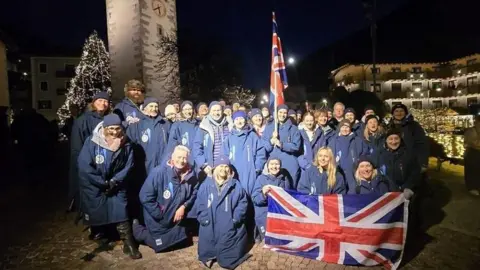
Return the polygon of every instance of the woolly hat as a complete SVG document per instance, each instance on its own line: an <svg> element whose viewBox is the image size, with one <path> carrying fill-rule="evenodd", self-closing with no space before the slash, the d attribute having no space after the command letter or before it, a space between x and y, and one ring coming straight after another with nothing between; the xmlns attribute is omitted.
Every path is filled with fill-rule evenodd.
<svg viewBox="0 0 480 270"><path fill-rule="evenodd" d="M208 105L204 102L199 102L201 103L198 103L196 107L196 108L197 113L202 105L203 105L207 106Z"/></svg>
<svg viewBox="0 0 480 270"><path fill-rule="evenodd" d="M288 111L289 110L288 105L284 104L280 104L282 105L278 105L277 110L278 111L283 110L281 109L286 110Z"/></svg>
<svg viewBox="0 0 480 270"><path fill-rule="evenodd" d="M263 116L261 110L257 108L253 108L250 112L250 117L252 118L256 115L258 115Z"/></svg>
<svg viewBox="0 0 480 270"><path fill-rule="evenodd" d="M360 163L364 162L368 162L372 165L374 169L377 168L377 167L372 157L371 156L363 155L359 157L355 164L355 170L359 168Z"/></svg>
<svg viewBox="0 0 480 270"><path fill-rule="evenodd" d="M181 104L180 109L182 110L184 106L189 105L193 108L194 107L192 102L187 100L185 102L184 100Z"/></svg>
<svg viewBox="0 0 480 270"><path fill-rule="evenodd" d="M107 115L103 118L103 127L116 126L121 126L122 124L122 122L120 118L117 114L112 113Z"/></svg>
<svg viewBox="0 0 480 270"><path fill-rule="evenodd" d="M367 124L370 119L377 119L378 123L380 121L379 117L376 115L368 115L365 119L365 124Z"/></svg>
<svg viewBox="0 0 480 270"><path fill-rule="evenodd" d="M402 136L401 135L402 133L400 129L392 128L394 129L390 129L386 132L385 137L385 141L389 136L393 135L397 135L401 138Z"/></svg>
<svg viewBox="0 0 480 270"><path fill-rule="evenodd" d="M350 126L348 127L352 128L352 124L348 119L344 119L340 121L337 127L337 128L339 131L341 127L344 126Z"/></svg>
<svg viewBox="0 0 480 270"><path fill-rule="evenodd" d="M356 113L354 109L350 107L348 108L346 108L344 112L344 114L350 113L354 113L352 114L356 115Z"/></svg>
<svg viewBox="0 0 480 270"><path fill-rule="evenodd" d="M167 115L172 113L176 113L176 111L175 107L171 104L167 105L164 112L165 112L164 115L167 116Z"/></svg>
<svg viewBox="0 0 480 270"><path fill-rule="evenodd" d="M223 109L224 111L228 109L228 110L232 110L232 106L228 105L226 105L226 107L225 105Z"/></svg>
<svg viewBox="0 0 480 270"><path fill-rule="evenodd" d="M97 100L98 99L104 99L108 101L110 101L110 98L107 92L99 92L94 95L92 100L93 102Z"/></svg>
<svg viewBox="0 0 480 270"><path fill-rule="evenodd" d="M212 101L209 105L209 109L210 111L212 107L216 105L218 105L222 107L223 110L223 107L219 101Z"/></svg>
<svg viewBox="0 0 480 270"><path fill-rule="evenodd" d="M159 102L157 101L159 100L154 97L146 97L144 100L142 105L144 109L148 104L153 103L157 103L157 106Z"/></svg>
<svg viewBox="0 0 480 270"><path fill-rule="evenodd" d="M400 108L404 110L406 115L410 114L409 113L407 107L403 104L394 104L396 105L392 106L392 108L391 112L393 116L393 113L396 109Z"/></svg>
<svg viewBox="0 0 480 270"><path fill-rule="evenodd" d="M247 118L247 114L243 111L238 111L234 112L232 116L232 120L234 120L239 117L241 117L245 119L246 120Z"/></svg>
<svg viewBox="0 0 480 270"><path fill-rule="evenodd" d="M299 109L299 110L296 111L296 114L300 114L303 115L303 111Z"/></svg>
<svg viewBox="0 0 480 270"><path fill-rule="evenodd" d="M266 105L261 105L260 108L260 110L263 110L265 108L270 111L270 110L269 106L265 104Z"/></svg>
<svg viewBox="0 0 480 270"><path fill-rule="evenodd" d="M294 115L295 117L296 115L296 114L295 110L291 109L289 109L288 112L288 116Z"/></svg>
<svg viewBox="0 0 480 270"><path fill-rule="evenodd" d="M372 105L367 105L364 110L364 114L365 113L369 110L373 110L375 113L375 107Z"/></svg>
<svg viewBox="0 0 480 270"><path fill-rule="evenodd" d="M280 162L280 166L282 164L282 160L280 159L281 158L275 155L271 156L268 158L268 159L266 164L270 164L268 163L273 160L278 160Z"/></svg>
<svg viewBox="0 0 480 270"><path fill-rule="evenodd" d="M222 155L214 161L214 167L216 167L220 165L228 165L228 166L230 165L230 161L228 157Z"/></svg>

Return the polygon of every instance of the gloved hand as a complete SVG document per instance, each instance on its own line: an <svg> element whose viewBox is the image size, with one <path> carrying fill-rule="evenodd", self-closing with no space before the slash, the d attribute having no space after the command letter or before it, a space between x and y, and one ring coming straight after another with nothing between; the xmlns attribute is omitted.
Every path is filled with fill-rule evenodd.
<svg viewBox="0 0 480 270"><path fill-rule="evenodd" d="M410 199L414 194L414 193L411 189L405 188L403 193L406 199L409 200L410 200Z"/></svg>
<svg viewBox="0 0 480 270"><path fill-rule="evenodd" d="M113 179L109 181L108 182L108 186L106 191L105 194L109 197L115 194L117 190L118 184L119 183L115 180Z"/></svg>

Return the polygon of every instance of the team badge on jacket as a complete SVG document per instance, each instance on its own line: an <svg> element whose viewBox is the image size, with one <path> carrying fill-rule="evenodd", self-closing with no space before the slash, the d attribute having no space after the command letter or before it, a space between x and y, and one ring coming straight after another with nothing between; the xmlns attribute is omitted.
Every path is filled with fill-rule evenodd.
<svg viewBox="0 0 480 270"><path fill-rule="evenodd" d="M149 138L148 139L148 135L144 134L144 136L143 134L141 138L142 142L146 143L147 142Z"/></svg>
<svg viewBox="0 0 480 270"><path fill-rule="evenodd" d="M169 199L171 196L171 192L169 190L165 190L163 194L164 199Z"/></svg>
<svg viewBox="0 0 480 270"><path fill-rule="evenodd" d="M96 155L95 160L96 164L103 164L105 160L104 156L99 154L100 155Z"/></svg>
<svg viewBox="0 0 480 270"><path fill-rule="evenodd" d="M182 137L182 145L188 145L188 133L185 133Z"/></svg>

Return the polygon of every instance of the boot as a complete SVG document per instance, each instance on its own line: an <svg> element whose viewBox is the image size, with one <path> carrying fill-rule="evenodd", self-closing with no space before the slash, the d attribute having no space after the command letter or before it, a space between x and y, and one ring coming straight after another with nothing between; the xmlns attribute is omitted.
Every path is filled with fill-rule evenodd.
<svg viewBox="0 0 480 270"><path fill-rule="evenodd" d="M124 254L128 255L132 259L138 259L142 258L142 254L139 252L138 247L133 237L131 226L128 220L117 224L117 230L123 242L123 250Z"/></svg>

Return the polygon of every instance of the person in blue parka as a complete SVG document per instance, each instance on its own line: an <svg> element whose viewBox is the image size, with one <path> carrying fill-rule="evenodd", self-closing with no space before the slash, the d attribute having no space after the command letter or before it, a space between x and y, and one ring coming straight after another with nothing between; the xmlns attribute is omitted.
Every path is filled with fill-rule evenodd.
<svg viewBox="0 0 480 270"><path fill-rule="evenodd" d="M93 131L102 120L104 114L108 114L109 108L109 96L107 92L99 92L94 95L92 102L88 105L86 110L80 117L75 120L71 131L70 144L70 157L69 180L69 184L68 197L70 201L69 212L76 208L81 211L80 208L81 204L80 200L79 183L77 163L78 163L78 157L87 138L92 135Z"/></svg>
<svg viewBox="0 0 480 270"><path fill-rule="evenodd" d="M195 136L193 148L193 152L196 168L199 174L199 179L202 180L207 175L211 174L214 162L223 154L223 145L227 138L233 125L233 124L230 118L224 116L222 107L218 101L214 101L210 103L209 110L209 114L201 121Z"/></svg>
<svg viewBox="0 0 480 270"><path fill-rule="evenodd" d="M132 79L127 82L124 89L125 94L125 98L115 106L114 111L120 117L123 122L124 126L140 121L142 117L142 113L140 107L143 102L145 90L144 85L140 81Z"/></svg>
<svg viewBox="0 0 480 270"><path fill-rule="evenodd" d="M134 220L133 231L136 240L144 243L150 247L156 252L160 252L179 245L187 240L186 226L183 221L193 206L197 196L198 184L197 178L188 163L188 157L190 150L184 146L180 145L175 147L170 160L163 165L158 166L151 171L140 192L139 196L143 206L145 223L146 227L138 224L138 220Z"/></svg>
<svg viewBox="0 0 480 270"><path fill-rule="evenodd" d="M278 131L275 131L275 120L267 125L262 136L262 139L268 156L274 156L279 157L282 161L282 165L288 172L291 176L292 181L291 186L295 189L300 175L300 170L297 159L300 154L301 154L302 140L300 133L298 129L287 116L288 106L284 104L278 106L277 112L278 124Z"/></svg>
<svg viewBox="0 0 480 270"><path fill-rule="evenodd" d="M298 184L297 191L307 194L315 195L330 194L346 194L346 184L343 175L340 173L335 161L332 150L327 147L321 147L316 154L313 166L308 167L302 176Z"/></svg>
<svg viewBox="0 0 480 270"><path fill-rule="evenodd" d="M315 155L321 147L326 146L325 138L323 135L322 129L317 127L315 121L314 114L310 112L306 112L303 117L303 129L299 130L302 137L303 145L303 154L298 157L298 164L302 170L306 170L310 166L311 166Z"/></svg>
<svg viewBox="0 0 480 270"><path fill-rule="evenodd" d="M352 126L351 130L357 137L361 137L363 135L363 131L364 127L362 122L358 121L356 118L356 113L354 109L352 108L347 108L346 110L345 108L345 113L344 118L349 120L351 122Z"/></svg>
<svg viewBox="0 0 480 270"><path fill-rule="evenodd" d="M178 145L182 145L190 149L193 149L194 139L199 126L200 121L195 117L194 112L194 107L192 102L188 101L184 101L181 105L181 118L172 125L170 131L168 146L168 153L172 153L173 149ZM189 164L193 170L195 168L194 157L191 153L189 156Z"/></svg>
<svg viewBox="0 0 480 270"><path fill-rule="evenodd" d="M222 156L216 160L213 175L207 177L200 187L197 196L196 204L197 210L197 219L200 225L199 232L198 255L200 260L206 267L210 268L215 260L222 268L233 269L239 265L248 258L248 252L247 247L248 241L245 220L248 204L247 194L237 179L233 178L233 174L227 157Z"/></svg>
<svg viewBox="0 0 480 270"><path fill-rule="evenodd" d="M331 148L335 158L336 163L341 170L344 175L347 185L347 189L354 189L356 185L353 173L354 164L358 159L361 155L367 155L368 151L367 147L362 138L355 135L351 129L352 123L347 119L345 119L340 121L337 129L338 133L330 141L328 146Z"/></svg>
<svg viewBox="0 0 480 270"><path fill-rule="evenodd" d="M115 224L120 237L123 241L124 245L123 251L133 259L140 259L141 255L134 240L127 212L127 208L128 202L125 188L129 179L129 172L133 165L133 154L131 146L125 135L121 120L117 114L110 114L105 116L103 122L97 126L92 135L85 142L78 159L78 165L82 198L82 209L84 212L84 221L87 225L96 226Z"/></svg>
<svg viewBox="0 0 480 270"><path fill-rule="evenodd" d="M390 182L388 178L381 174L377 169L373 160L372 156L361 156L358 160L355 165L355 175L356 185L355 189L349 190L348 194L373 194L382 195L389 192L397 191L397 188Z"/></svg>
<svg viewBox="0 0 480 270"><path fill-rule="evenodd" d="M247 125L247 114L243 111L236 111L233 115L234 128L231 131L223 145L223 155L228 156L233 167L237 178L249 196L251 195L253 190L256 179L263 169L265 162L266 154L261 140L255 133L250 125Z"/></svg>
<svg viewBox="0 0 480 270"><path fill-rule="evenodd" d="M315 113L316 117L316 123L317 121L318 128L322 130L325 143L327 146L329 142L332 137L335 136L335 129L331 127L328 123L328 110L322 109Z"/></svg>
<svg viewBox="0 0 480 270"><path fill-rule="evenodd" d="M157 99L153 97L146 97L141 107L143 115L138 117L140 117L140 121L130 124L127 129L127 135L132 142L141 147L141 152L135 160L136 163L145 163L145 173L141 176L144 180L149 172L154 168L162 163L162 161L166 160L166 152L168 143L170 126L169 122L164 119L159 113L159 104Z"/></svg>
<svg viewBox="0 0 480 270"><path fill-rule="evenodd" d="M252 195L252 200L254 205L255 213L255 221L257 228L260 233L259 235L260 241L265 237L266 227L266 220L268 209L268 203L267 194L270 190L271 186L275 186L280 187L284 189L292 189L290 185L291 182L289 174L281 173L286 171L281 168L281 159L274 157L270 157L267 163L267 173L258 176Z"/></svg>
<svg viewBox="0 0 480 270"><path fill-rule="evenodd" d="M365 126L363 136L364 141L368 148L368 155L374 155L379 149L379 148L383 147L384 139L384 132L383 128L380 124L380 121L377 115L369 115L365 117Z"/></svg>

